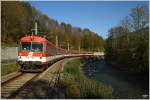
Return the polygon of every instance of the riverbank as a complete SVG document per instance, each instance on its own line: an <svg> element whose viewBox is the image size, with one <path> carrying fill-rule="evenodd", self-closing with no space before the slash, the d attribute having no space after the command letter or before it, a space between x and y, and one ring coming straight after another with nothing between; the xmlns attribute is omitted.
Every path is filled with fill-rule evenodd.
<svg viewBox="0 0 150 100"><path fill-rule="evenodd" d="M66 64L64 66L64 70L62 78L62 82L64 87L65 87L65 92L66 98L73 98L71 99L78 98L85 98L83 99L89 98L94 99L94 98L98 99L113 98L112 93L113 92L112 88L108 85L106 85L100 82L90 79L87 77L85 75L83 71L83 67L86 62L85 60L81 58L82 59L77 59L70 61Z"/></svg>
<svg viewBox="0 0 150 100"><path fill-rule="evenodd" d="M109 85L113 88L114 92L113 91L114 98L125 99L141 99L146 97L147 98L148 93L149 95L149 79L147 75L146 78L144 74L144 76L140 74L136 73L129 72L122 70L119 69L119 70L107 64L104 59L100 59L102 60L96 60L93 62L89 62L91 61L89 59L87 64L85 64L84 70L86 75L90 77L89 78L102 82L105 84ZM89 73L90 71L90 75Z"/></svg>

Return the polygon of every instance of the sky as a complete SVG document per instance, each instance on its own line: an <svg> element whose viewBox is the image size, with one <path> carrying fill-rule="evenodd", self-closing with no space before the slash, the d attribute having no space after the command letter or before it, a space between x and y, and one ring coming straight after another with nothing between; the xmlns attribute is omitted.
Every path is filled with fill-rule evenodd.
<svg viewBox="0 0 150 100"><path fill-rule="evenodd" d="M124 17L130 15L131 11L131 9L137 6L138 5L148 4L148 2L144 1L30 1L29 3L34 7L44 14L48 15L48 17L58 21L59 23L64 22L68 24L70 24L74 27L79 27L83 29L86 28L90 29L92 32L96 32L97 33L104 38L107 38L108 34L108 30L112 27L119 25L119 24Z"/></svg>

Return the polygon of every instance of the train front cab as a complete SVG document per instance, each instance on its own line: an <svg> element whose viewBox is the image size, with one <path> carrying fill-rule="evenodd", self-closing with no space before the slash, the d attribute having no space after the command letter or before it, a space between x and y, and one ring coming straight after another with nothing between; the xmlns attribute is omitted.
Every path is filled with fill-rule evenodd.
<svg viewBox="0 0 150 100"><path fill-rule="evenodd" d="M21 71L34 72L34 71L37 72L37 71L45 69L47 66L48 68L48 63L46 58L48 55L47 51L46 50L46 42L42 42L30 41L23 41L23 42L21 41L19 46L18 59L18 63L19 63L21 67L20 69Z"/></svg>

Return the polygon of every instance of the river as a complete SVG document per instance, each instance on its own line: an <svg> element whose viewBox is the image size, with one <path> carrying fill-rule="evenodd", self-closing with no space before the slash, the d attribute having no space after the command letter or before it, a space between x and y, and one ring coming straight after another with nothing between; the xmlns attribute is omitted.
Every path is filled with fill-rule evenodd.
<svg viewBox="0 0 150 100"><path fill-rule="evenodd" d="M95 80L99 81L105 84L110 85L113 89L113 94L115 98L125 99L138 98L144 98L148 93L149 95L149 84L148 77L145 77L141 75L133 73L120 70L114 68L107 64L106 63L104 59L100 59L102 60L95 61L91 63L87 63L85 68L86 72L90 77L91 78Z"/></svg>

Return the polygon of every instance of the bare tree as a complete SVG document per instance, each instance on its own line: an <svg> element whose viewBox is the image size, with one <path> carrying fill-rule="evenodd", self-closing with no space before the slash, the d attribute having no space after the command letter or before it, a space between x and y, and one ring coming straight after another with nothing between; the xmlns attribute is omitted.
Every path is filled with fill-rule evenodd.
<svg viewBox="0 0 150 100"><path fill-rule="evenodd" d="M121 26L126 30L126 32L132 31L132 27L131 20L128 16L125 16L121 22Z"/></svg>
<svg viewBox="0 0 150 100"><path fill-rule="evenodd" d="M131 14L133 26L134 30L137 31L143 28L148 25L148 21L149 17L148 19L148 13L147 6L145 5L143 6L137 6L137 7L132 9Z"/></svg>
<svg viewBox="0 0 150 100"><path fill-rule="evenodd" d="M131 21L128 16L125 16L121 22L121 25L124 30L124 31L126 35L127 43L129 43L129 34L127 34L133 30L132 27Z"/></svg>

